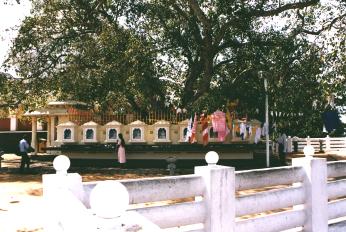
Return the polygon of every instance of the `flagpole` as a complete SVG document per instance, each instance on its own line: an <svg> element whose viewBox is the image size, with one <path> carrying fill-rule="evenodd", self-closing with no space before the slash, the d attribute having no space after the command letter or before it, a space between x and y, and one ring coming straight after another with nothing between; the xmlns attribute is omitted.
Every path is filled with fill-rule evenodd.
<svg viewBox="0 0 346 232"><path fill-rule="evenodd" d="M269 145L269 115L268 92L268 85L267 80L268 79L264 78L265 96L265 119L266 143L266 167L270 167L270 162Z"/></svg>
<svg viewBox="0 0 346 232"><path fill-rule="evenodd" d="M265 100L265 129L266 147L266 167L270 167L270 163L269 142L269 111L268 94L268 85L267 78L265 77L263 78L263 72L264 71L259 71L259 77L264 80Z"/></svg>

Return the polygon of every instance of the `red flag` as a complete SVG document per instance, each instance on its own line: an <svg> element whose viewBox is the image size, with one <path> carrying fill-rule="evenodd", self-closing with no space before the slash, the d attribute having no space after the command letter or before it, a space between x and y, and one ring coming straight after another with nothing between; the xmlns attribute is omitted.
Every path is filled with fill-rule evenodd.
<svg viewBox="0 0 346 232"><path fill-rule="evenodd" d="M201 120L202 132L203 144L205 147L208 143L209 136L208 123L208 118L206 114L205 116L204 112L202 115L201 113Z"/></svg>

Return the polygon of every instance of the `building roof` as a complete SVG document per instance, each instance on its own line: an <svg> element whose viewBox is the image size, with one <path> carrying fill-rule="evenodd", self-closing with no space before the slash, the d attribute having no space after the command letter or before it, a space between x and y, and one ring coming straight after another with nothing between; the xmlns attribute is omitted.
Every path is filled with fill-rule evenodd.
<svg viewBox="0 0 346 232"><path fill-rule="evenodd" d="M77 101L52 101L54 102L50 102L49 101L48 106L74 106L78 105L87 106L87 104L83 102Z"/></svg>
<svg viewBox="0 0 346 232"><path fill-rule="evenodd" d="M117 121L112 120L114 121L109 122L106 124L104 125L107 126L119 126L123 124Z"/></svg>
<svg viewBox="0 0 346 232"><path fill-rule="evenodd" d="M39 116L56 115L66 115L68 114L67 109L52 109L44 108L42 109L35 110L33 111L29 111L25 113L24 112L24 116Z"/></svg>
<svg viewBox="0 0 346 232"><path fill-rule="evenodd" d="M133 122L128 125L147 125L145 123L139 120L137 120Z"/></svg>
<svg viewBox="0 0 346 232"><path fill-rule="evenodd" d="M160 120L155 123L153 124L156 125L168 125L171 123L168 121L164 120Z"/></svg>
<svg viewBox="0 0 346 232"><path fill-rule="evenodd" d="M67 121L67 122L59 124L59 125L56 126L58 127L71 127L78 126L76 124L70 121Z"/></svg>
<svg viewBox="0 0 346 232"><path fill-rule="evenodd" d="M97 124L97 123L93 121L89 121L89 122L83 124L82 126L97 126L100 124Z"/></svg>

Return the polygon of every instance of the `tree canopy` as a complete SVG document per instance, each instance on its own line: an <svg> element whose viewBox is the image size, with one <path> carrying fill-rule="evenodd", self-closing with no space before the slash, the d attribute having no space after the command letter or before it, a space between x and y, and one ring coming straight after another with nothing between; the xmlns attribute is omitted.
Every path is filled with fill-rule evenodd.
<svg viewBox="0 0 346 232"><path fill-rule="evenodd" d="M293 0L276 1L272 0L249 1L237 0L155 0L151 1L133 0L79 0L75 1L63 0L46 1L33 0L32 15L24 20L6 64L16 66L21 79L17 82L25 85L26 91L25 98L38 102L50 99L71 99L83 101L110 111L131 109L137 111L145 111L153 109L162 109L170 105L196 110L212 110L225 107L228 101L238 99L240 103L238 110L240 114L251 114L255 117L262 118L264 114L264 86L258 71L263 71L263 76L269 80L270 109L290 115L316 115L322 111L325 104L325 97L334 92L339 102L344 101L345 89L345 31L345 1Z"/></svg>

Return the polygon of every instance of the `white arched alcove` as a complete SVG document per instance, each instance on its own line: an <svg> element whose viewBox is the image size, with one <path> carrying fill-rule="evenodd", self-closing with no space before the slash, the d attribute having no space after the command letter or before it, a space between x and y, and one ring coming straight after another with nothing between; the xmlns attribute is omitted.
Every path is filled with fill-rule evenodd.
<svg viewBox="0 0 346 232"><path fill-rule="evenodd" d="M77 141L77 125L74 123L70 121L68 121L57 125L57 134L58 134L57 138L57 142L68 143L73 143Z"/></svg>
<svg viewBox="0 0 346 232"><path fill-rule="evenodd" d="M154 138L153 142L159 143L162 142L164 143L171 142L170 137L170 122L164 120L160 120L154 124Z"/></svg>
<svg viewBox="0 0 346 232"><path fill-rule="evenodd" d="M129 124L130 132L130 137L129 142L134 143L142 143L146 142L145 137L145 133L148 125L143 122L138 120Z"/></svg>
<svg viewBox="0 0 346 232"><path fill-rule="evenodd" d="M123 133L121 131L122 124L120 122L116 121L111 121L104 126L106 131L106 135L105 142L109 143L113 143L117 142L119 133Z"/></svg>
<svg viewBox="0 0 346 232"><path fill-rule="evenodd" d="M83 133L82 142L87 143L94 143L98 142L98 130L99 124L96 123L92 121L89 121L81 126L83 130Z"/></svg>

